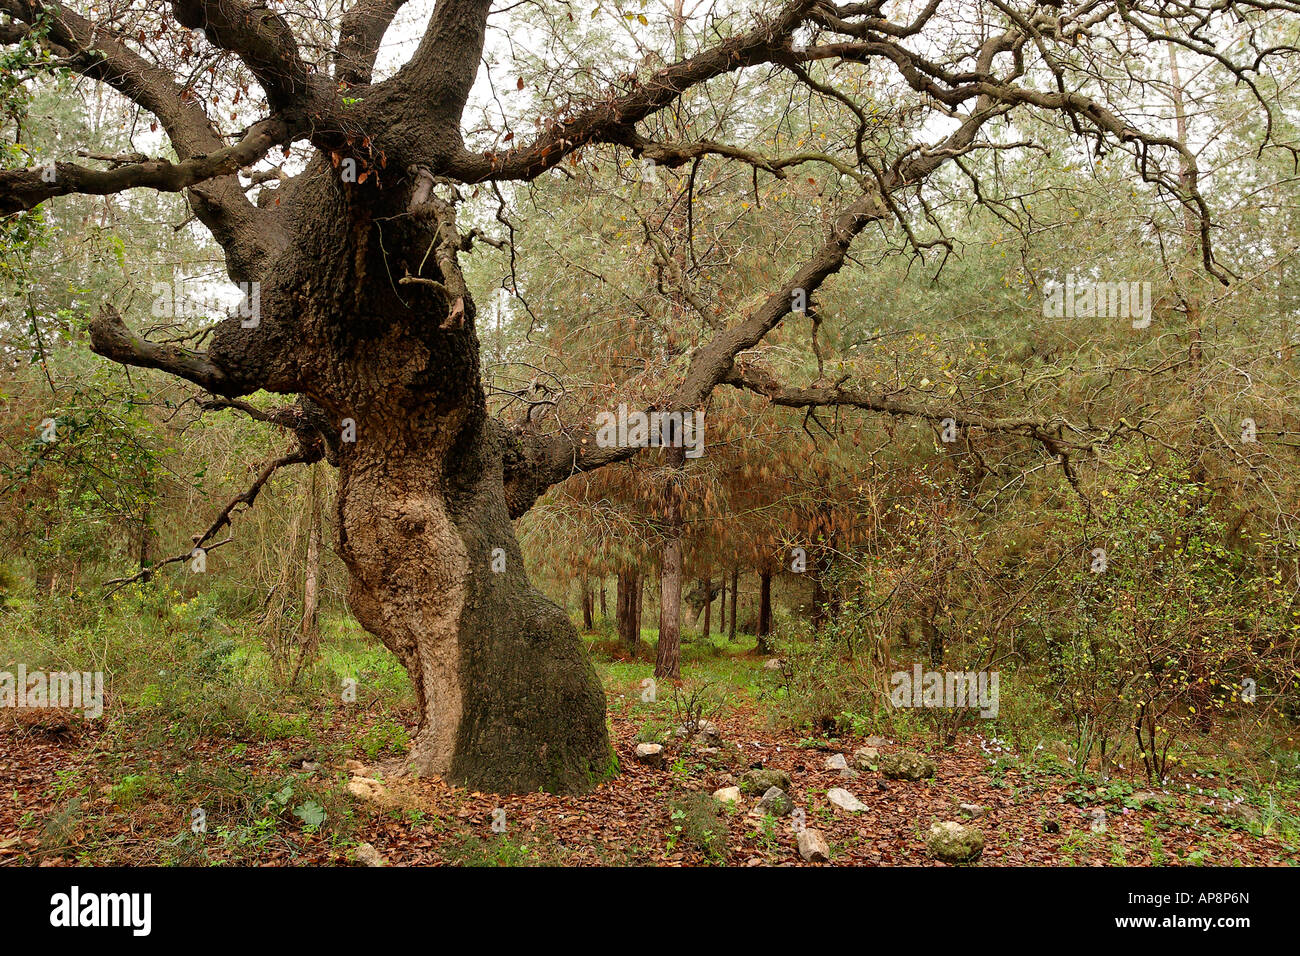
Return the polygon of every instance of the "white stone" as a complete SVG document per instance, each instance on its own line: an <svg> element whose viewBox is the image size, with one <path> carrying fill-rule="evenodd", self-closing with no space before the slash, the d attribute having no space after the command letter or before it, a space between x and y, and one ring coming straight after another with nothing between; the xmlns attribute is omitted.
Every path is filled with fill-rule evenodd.
<svg viewBox="0 0 1300 956"><path fill-rule="evenodd" d="M662 767L664 764L663 745L650 743L641 743L635 747L635 757L638 762L649 766Z"/></svg>
<svg viewBox="0 0 1300 956"><path fill-rule="evenodd" d="M817 829L806 828L798 833L797 841L800 855L806 862L827 862L829 858L829 849L822 833Z"/></svg>
<svg viewBox="0 0 1300 956"><path fill-rule="evenodd" d="M371 843L362 843L356 849L354 854L357 861L369 867L382 867L388 865L385 859Z"/></svg>
<svg viewBox="0 0 1300 956"><path fill-rule="evenodd" d="M860 812L868 810L868 806L861 801L852 793L842 788L833 788L827 792L827 800L839 809L851 812Z"/></svg>

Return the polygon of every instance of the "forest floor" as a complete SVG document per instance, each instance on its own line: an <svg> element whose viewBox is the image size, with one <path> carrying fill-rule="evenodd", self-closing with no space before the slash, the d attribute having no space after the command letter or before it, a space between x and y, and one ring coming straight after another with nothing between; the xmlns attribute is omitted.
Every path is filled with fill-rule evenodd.
<svg viewBox="0 0 1300 956"><path fill-rule="evenodd" d="M796 847L795 826L820 829L830 848L830 865L932 865L925 839L932 822L952 820L979 828L986 842L980 865L1297 865L1295 796L1258 791L1223 774L1187 773L1155 788L1133 779L1098 782L1034 747L1022 754L1008 743L967 730L946 748L926 739L871 739L882 756L904 749L925 752L937 763L933 778L917 781L886 779L874 768L851 773L827 767L828 757L864 746L867 736L809 739L774 727L761 701L742 690L711 718L724 742L714 754L675 740L681 700L642 700L647 663L599 659L621 772L583 796L484 794L404 774L401 757L412 714L406 709L320 706L308 714L265 715L277 729L259 734L181 735L177 726L147 727L147 719L95 723L51 711L0 714L0 864L355 865L359 857L392 865L806 865ZM746 795L738 806L721 804L710 796L754 767L784 771L791 776L795 816L775 817L754 811L758 796ZM719 680L743 675L752 685L763 679L763 659L740 652L717 658ZM666 739L666 763L658 769L636 762L637 742ZM826 793L837 786L851 791L868 809L850 813L832 806Z"/></svg>

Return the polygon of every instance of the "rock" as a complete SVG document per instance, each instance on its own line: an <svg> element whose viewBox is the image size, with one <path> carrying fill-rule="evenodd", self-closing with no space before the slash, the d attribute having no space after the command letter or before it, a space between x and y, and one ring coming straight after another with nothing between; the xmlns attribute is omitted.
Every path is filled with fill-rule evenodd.
<svg viewBox="0 0 1300 956"><path fill-rule="evenodd" d="M790 798L784 790L774 786L767 790L756 806L757 812L779 817L788 815L794 807Z"/></svg>
<svg viewBox="0 0 1300 956"><path fill-rule="evenodd" d="M740 778L740 787L742 792L752 794L764 794L773 787L789 792L792 788L792 782L789 774L781 770L765 769L760 769L747 770Z"/></svg>
<svg viewBox="0 0 1300 956"><path fill-rule="evenodd" d="M870 808L849 791L841 788L832 788L827 793L827 798L831 804L840 809L850 812L862 812Z"/></svg>
<svg viewBox="0 0 1300 956"><path fill-rule="evenodd" d="M702 748L715 748L721 745L723 741L717 726L713 722L706 720L701 720L692 728L689 723L681 725L675 730L675 736L680 738L690 736L695 745Z"/></svg>
<svg viewBox="0 0 1300 956"><path fill-rule="evenodd" d="M797 838L798 850L802 858L808 862L829 862L829 849L822 833L817 829L806 828L798 833Z"/></svg>
<svg viewBox="0 0 1300 956"><path fill-rule="evenodd" d="M847 761L843 754L836 753L827 757L825 761L825 768L831 770L843 770L848 768Z"/></svg>
<svg viewBox="0 0 1300 956"><path fill-rule="evenodd" d="M635 758L638 763L655 768L662 768L665 764L664 749L662 744L642 743L635 747Z"/></svg>
<svg viewBox="0 0 1300 956"><path fill-rule="evenodd" d="M345 770L352 774L357 775L357 774L364 775L366 770L365 766L360 762L354 759L347 759L344 763Z"/></svg>
<svg viewBox="0 0 1300 956"><path fill-rule="evenodd" d="M904 751L882 756L879 760L879 768L886 778L918 781L935 775L936 766L933 760L923 755L908 751Z"/></svg>
<svg viewBox="0 0 1300 956"><path fill-rule="evenodd" d="M952 821L932 824L926 844L930 856L942 861L952 863L968 863L980 859L984 846L984 838L978 830Z"/></svg>
<svg viewBox="0 0 1300 956"><path fill-rule="evenodd" d="M958 808L970 818L975 819L983 816L987 811L985 807L975 804L965 803L961 803Z"/></svg>
<svg viewBox="0 0 1300 956"><path fill-rule="evenodd" d="M868 736L865 741L865 746L871 748L879 748L888 744L890 742L884 738L877 736Z"/></svg>
<svg viewBox="0 0 1300 956"><path fill-rule="evenodd" d="M783 659L777 658L773 658L766 661L763 665L764 670L774 671L779 670L783 667L784 663Z"/></svg>
<svg viewBox="0 0 1300 956"><path fill-rule="evenodd" d="M879 760L879 752L875 747L864 747L855 750L852 755L851 766L856 770L865 772L871 770L873 766L877 764Z"/></svg>
<svg viewBox="0 0 1300 956"><path fill-rule="evenodd" d="M354 854L356 861L368 867L382 867L388 865L385 859L371 843L362 843L355 849Z"/></svg>
<svg viewBox="0 0 1300 956"><path fill-rule="evenodd" d="M310 761L303 761L301 765L301 769L307 772L314 773L321 769L321 763Z"/></svg>
<svg viewBox="0 0 1300 956"><path fill-rule="evenodd" d="M347 782L347 789L350 794L359 800L376 803L382 806L391 806L396 802L379 781L372 778L360 776L355 776Z"/></svg>
<svg viewBox="0 0 1300 956"><path fill-rule="evenodd" d="M713 793L713 799L723 803L730 803L734 805L739 805L742 800L741 792L739 788L734 786L730 786L719 789Z"/></svg>

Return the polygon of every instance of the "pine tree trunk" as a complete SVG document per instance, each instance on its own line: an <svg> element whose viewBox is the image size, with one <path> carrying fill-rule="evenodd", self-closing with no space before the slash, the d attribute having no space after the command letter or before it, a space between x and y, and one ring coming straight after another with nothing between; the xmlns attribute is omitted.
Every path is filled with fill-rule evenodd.
<svg viewBox="0 0 1300 956"><path fill-rule="evenodd" d="M635 579L634 634L636 635L636 639L639 643L643 622L643 602L645 586L645 575L638 575Z"/></svg>
<svg viewBox="0 0 1300 956"><path fill-rule="evenodd" d="M583 619L583 626L585 631L590 632L593 628L593 597L588 577L583 577L580 582L581 590L581 599Z"/></svg>
<svg viewBox="0 0 1300 956"><path fill-rule="evenodd" d="M819 562L814 567L812 574L812 580L811 613L810 618L814 639L825 624L827 616L827 597L823 570Z"/></svg>
<svg viewBox="0 0 1300 956"><path fill-rule="evenodd" d="M773 647L771 639L771 572L765 569L760 571L760 589L759 610L757 626L757 652L761 654L769 654L773 652Z"/></svg>
<svg viewBox="0 0 1300 956"><path fill-rule="evenodd" d="M739 572L738 567L733 567L731 577L730 616L728 628L728 637L730 641L735 642L737 633L737 610L738 590Z"/></svg>
<svg viewBox="0 0 1300 956"><path fill-rule="evenodd" d="M639 576L634 572L620 571L617 577L616 598L616 616L620 639L634 657L639 654L639 630L638 597L640 586Z"/></svg>
<svg viewBox="0 0 1300 956"><path fill-rule="evenodd" d="M711 586L711 580L706 578L702 582L704 593L703 632L703 637L706 641L710 639L711 633L711 608L712 600L710 588Z"/></svg>

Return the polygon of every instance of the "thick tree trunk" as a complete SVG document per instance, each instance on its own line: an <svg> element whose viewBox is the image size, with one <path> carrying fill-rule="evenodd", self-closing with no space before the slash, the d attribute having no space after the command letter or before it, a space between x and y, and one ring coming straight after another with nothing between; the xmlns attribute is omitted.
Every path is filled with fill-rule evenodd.
<svg viewBox="0 0 1300 956"><path fill-rule="evenodd" d="M411 746L411 764L420 773L436 773L473 788L498 792L583 790L612 770L602 688L567 613L534 590L527 578L504 498L500 442L484 428L451 448L418 455L397 443L372 450L360 441L343 461L339 508L341 553L350 573L349 602L359 621L397 655L413 678L420 721Z"/></svg>
<svg viewBox="0 0 1300 956"><path fill-rule="evenodd" d="M396 655L413 679L418 720L409 755L412 769L480 790L506 793L584 790L613 770L603 690L576 630L563 609L538 594L527 578L512 524L505 482L506 455L517 458L503 427L487 416L473 301L463 287L444 243L449 227L410 212L413 188L400 188L401 165L362 184L342 181L328 159L319 155L295 182L285 216L293 246L263 274L261 325L251 333L221 326L211 346L235 380L248 362L266 388L291 384L323 411L339 470L338 551L348 572L348 602L358 621ZM440 283L401 284L392 277L439 275Z"/></svg>
<svg viewBox="0 0 1300 956"><path fill-rule="evenodd" d="M764 654L772 653L773 649L771 638L771 572L765 569L760 571L760 587L759 610L757 626L757 652Z"/></svg>

